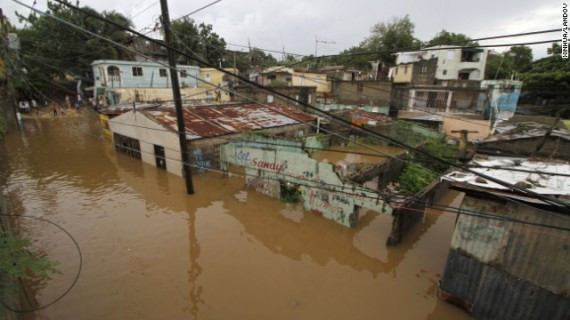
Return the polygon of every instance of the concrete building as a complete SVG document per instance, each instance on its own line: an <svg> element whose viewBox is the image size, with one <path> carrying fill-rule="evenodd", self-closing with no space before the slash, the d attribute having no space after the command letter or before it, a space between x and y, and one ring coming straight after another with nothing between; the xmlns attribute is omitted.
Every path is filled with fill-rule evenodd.
<svg viewBox="0 0 570 320"><path fill-rule="evenodd" d="M400 64L390 68L389 77L394 84L409 84L432 85L436 82L437 63L438 59L433 59L416 61L414 62Z"/></svg>
<svg viewBox="0 0 570 320"><path fill-rule="evenodd" d="M222 87L228 89L230 84L237 84L237 78L230 76L225 73L214 68L200 68L200 79L204 81L199 81L198 86L201 88L209 88ZM237 75L239 74L239 70L236 68L222 68L224 70Z"/></svg>
<svg viewBox="0 0 570 320"><path fill-rule="evenodd" d="M192 159L193 171L198 172L213 168L219 168L220 146L234 139L239 139L245 131L263 131L263 134L291 138L301 136L313 132L313 127L307 123L314 122L315 117L277 103L270 103L268 107L255 104L232 104L188 107L184 108L184 119L188 144ZM173 107L168 105L162 107L126 112L108 121L116 150L122 152L177 175L182 176L182 169L175 111Z"/></svg>
<svg viewBox="0 0 570 320"><path fill-rule="evenodd" d="M330 94L331 90L331 84L327 79L327 75L324 73L316 71L311 71L300 68L291 68L280 66L276 66L265 69L262 73L262 84L270 86L276 84L288 86L305 86L316 87L316 93L320 96L326 96Z"/></svg>
<svg viewBox="0 0 570 320"><path fill-rule="evenodd" d="M265 90L249 86L240 86L235 87L236 97L236 101L247 102L251 102L250 98L260 103L268 103L277 102L285 104L289 106L305 109L305 107L296 102L290 100L286 100L283 98ZM315 102L317 86L287 86L285 87L272 87L271 89L299 101L309 104L313 104Z"/></svg>
<svg viewBox="0 0 570 320"><path fill-rule="evenodd" d="M355 69L343 66L330 66L324 67L318 71L323 72L327 75L327 79L332 80L350 81L361 80L370 80L370 75L367 71Z"/></svg>
<svg viewBox="0 0 570 320"><path fill-rule="evenodd" d="M481 88L479 82L465 82L461 81L455 82L449 81L445 86L441 85L397 85L393 86L392 102L391 106L394 112L401 111L420 111L454 113L483 113L487 104L487 96L488 90L485 88Z"/></svg>
<svg viewBox="0 0 570 320"><path fill-rule="evenodd" d="M94 95L97 99L97 101L113 105L123 101L148 101L167 98L163 100L171 100L172 94L166 96L169 90L164 90L172 87L170 76L170 70L166 67L157 63L151 62L124 61L118 60L97 60L92 63L94 78ZM197 94L199 92L198 87L199 68L196 66L178 65L177 68L181 71L177 72L181 89L195 89L187 95Z"/></svg>
<svg viewBox="0 0 570 320"><path fill-rule="evenodd" d="M570 228L568 209L558 205L548 205L535 198L514 194L507 188L470 173L452 172L444 177L454 188L466 193L457 218L446 265L440 285L440 297L449 302L461 306L476 318L485 319L570 319L570 274L567 269L570 262L570 250L568 246L568 231L558 228ZM506 160L478 160L470 164L528 171L524 172L489 168L476 168L472 169L507 182L546 196L553 197L570 205L570 180L562 176L540 174L546 172L557 174L570 174L570 167L567 163L523 160ZM508 201L504 198L517 200Z"/></svg>
<svg viewBox="0 0 570 320"><path fill-rule="evenodd" d="M395 71L392 70L397 70L399 65L406 65L425 60L437 59L437 66L435 76L436 80L475 80L480 81L484 79L484 74L488 50L476 48L455 48L458 46L440 45L439 46L429 47L424 51L404 52L397 53L396 66L391 69L391 75L394 75Z"/></svg>
<svg viewBox="0 0 570 320"><path fill-rule="evenodd" d="M491 110L494 110L498 119L506 120L512 118L516 112L518 100L522 89L522 81L510 80L484 80L480 82L482 88L488 89L489 99L488 103Z"/></svg>

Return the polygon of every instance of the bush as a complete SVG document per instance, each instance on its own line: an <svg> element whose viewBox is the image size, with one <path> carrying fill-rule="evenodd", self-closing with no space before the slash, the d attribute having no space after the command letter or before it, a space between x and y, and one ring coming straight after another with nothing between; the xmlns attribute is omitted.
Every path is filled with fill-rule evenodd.
<svg viewBox="0 0 570 320"><path fill-rule="evenodd" d="M408 163L404 169L401 173L399 177L400 191L414 194L418 192L428 185L437 178L436 174L421 166L417 164L413 163Z"/></svg>
<svg viewBox="0 0 570 320"><path fill-rule="evenodd" d="M16 237L0 232L0 302L0 317L4 311L2 306L19 300L19 287L14 280L18 279L25 280L38 280L43 281L51 279L49 275L61 273L56 269L57 263L30 251L30 240Z"/></svg>
<svg viewBox="0 0 570 320"><path fill-rule="evenodd" d="M436 157L453 163L458 156L459 152L458 146L454 144L453 145L447 144L445 137L441 137L439 138L434 138L429 140L421 149ZM440 173L444 172L450 167L448 165L424 155L417 154L417 158L423 161L426 165L429 168Z"/></svg>

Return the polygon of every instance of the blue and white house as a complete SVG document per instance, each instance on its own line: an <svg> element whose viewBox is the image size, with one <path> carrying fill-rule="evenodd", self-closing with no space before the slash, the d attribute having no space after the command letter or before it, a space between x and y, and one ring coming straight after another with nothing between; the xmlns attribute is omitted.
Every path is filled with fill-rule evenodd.
<svg viewBox="0 0 570 320"><path fill-rule="evenodd" d="M97 60L92 63L94 78L94 94L98 102L106 98L108 104L113 105L121 101L136 100L138 96L152 97L161 96L163 89L171 88L170 69L160 64L152 62L127 61L117 60ZM198 88L198 80L200 73L199 67L186 65L177 65L178 71L178 77L181 88Z"/></svg>

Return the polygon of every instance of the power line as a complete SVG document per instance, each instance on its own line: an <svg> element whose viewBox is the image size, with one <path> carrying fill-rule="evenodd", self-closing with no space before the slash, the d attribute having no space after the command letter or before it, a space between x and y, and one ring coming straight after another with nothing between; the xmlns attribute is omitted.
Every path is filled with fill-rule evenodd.
<svg viewBox="0 0 570 320"><path fill-rule="evenodd" d="M145 12L151 8L155 6L160 2L157 1L148 6L144 9L135 15L134 16L130 16L129 19L131 20Z"/></svg>
<svg viewBox="0 0 570 320"><path fill-rule="evenodd" d="M443 163L447 165L452 166L482 177L488 180L504 186L520 194L534 198L539 199L545 203L552 204L564 207L569 207L569 205L558 200L550 198L529 190L523 189L504 181L469 169L457 164L441 159L426 152L410 146L395 139L372 131L359 125L356 125L332 114L325 112L306 103L294 99L286 95L256 83L211 64L206 61L200 61L206 65L231 76L233 76L245 82L273 93L286 99L294 101L304 106L334 119L351 127L355 127L371 136L391 142L404 148L427 156L435 160ZM131 29L120 25L103 17L100 17L63 1L59 0L54 0L59 3L116 26L124 30L129 31L157 44L164 46L182 55L187 56L184 52L166 45L156 40L141 34ZM45 13L39 10L35 9L36 11L60 21L73 27L79 29L110 42L114 42L113 41L84 29L66 21ZM17 0L12 0L24 6L29 7ZM138 52L131 50L135 53L142 55Z"/></svg>
<svg viewBox="0 0 570 320"><path fill-rule="evenodd" d="M360 189L356 188L355 190L364 191L370 193L377 194L378 198L360 194L359 196L373 200L379 200L382 195L382 201L389 203L393 203L398 207L402 202L391 200L394 198L401 198L401 201L412 201L412 205L417 203L425 205L426 207L444 211L491 219L549 228L565 231L570 231L570 228L553 225L536 223L524 220L516 219L509 217L499 216L476 210L446 206L429 204L429 202L413 196L409 197L402 195L387 193L382 193L378 191L369 189ZM315 186L300 182L291 182L292 184L309 188L315 188L330 192L347 194L353 196L354 194L342 190L346 189L353 189L352 187L343 185L342 187L322 182L314 182ZM281 182L280 178L273 178L267 175L262 176L244 173L244 174L233 173L229 171L220 170L194 164L187 163L185 164L206 171L215 172L227 175L241 177L245 178L250 177L257 179L266 180L277 182ZM182 161L177 159L171 158L164 156L157 156L149 152L128 147L123 146L119 146L120 148L139 153L151 154L160 159L165 160L169 160L182 163ZM275 172L259 168L242 166L247 169L254 169L263 172L267 172L272 175L281 176L299 179L294 176L282 173ZM336 188L343 188L340 190L323 187L322 185L327 186L332 186ZM304 180L307 183L312 181Z"/></svg>
<svg viewBox="0 0 570 320"><path fill-rule="evenodd" d="M46 308L56 303L62 299L73 289L77 282L81 274L83 265L83 261L82 252L80 247L77 241L70 232L58 224L49 220L40 217L30 216L11 214L6 214L0 213L0 216L13 217L22 218L33 219L44 222L50 224L54 226L65 233L72 241L77 250L79 257L79 265L77 273L72 282L70 286L58 297L54 300L42 306L30 309L15 309L8 306L3 302L1 302L4 307L9 310L13 312L20 313L29 313L38 311Z"/></svg>

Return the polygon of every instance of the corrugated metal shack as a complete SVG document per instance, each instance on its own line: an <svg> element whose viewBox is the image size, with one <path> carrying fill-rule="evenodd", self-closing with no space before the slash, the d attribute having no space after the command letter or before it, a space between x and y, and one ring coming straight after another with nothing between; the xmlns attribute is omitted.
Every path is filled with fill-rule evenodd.
<svg viewBox="0 0 570 320"><path fill-rule="evenodd" d="M444 300L459 305L478 318L485 319L570 319L570 252L569 231L546 227L551 226L570 228L570 216L567 209L554 205L548 206L539 204L540 200L513 195L505 188L474 175L457 172L453 172L444 177L456 188L467 193L458 216L449 254L440 287L440 295ZM570 203L570 181L567 177L548 175L541 172L570 174L570 164L517 160L489 160L476 163L489 168L477 168L477 170L541 194L553 196L560 200ZM509 171L496 168L518 169L524 171ZM507 201L502 197L513 198L517 202Z"/></svg>

